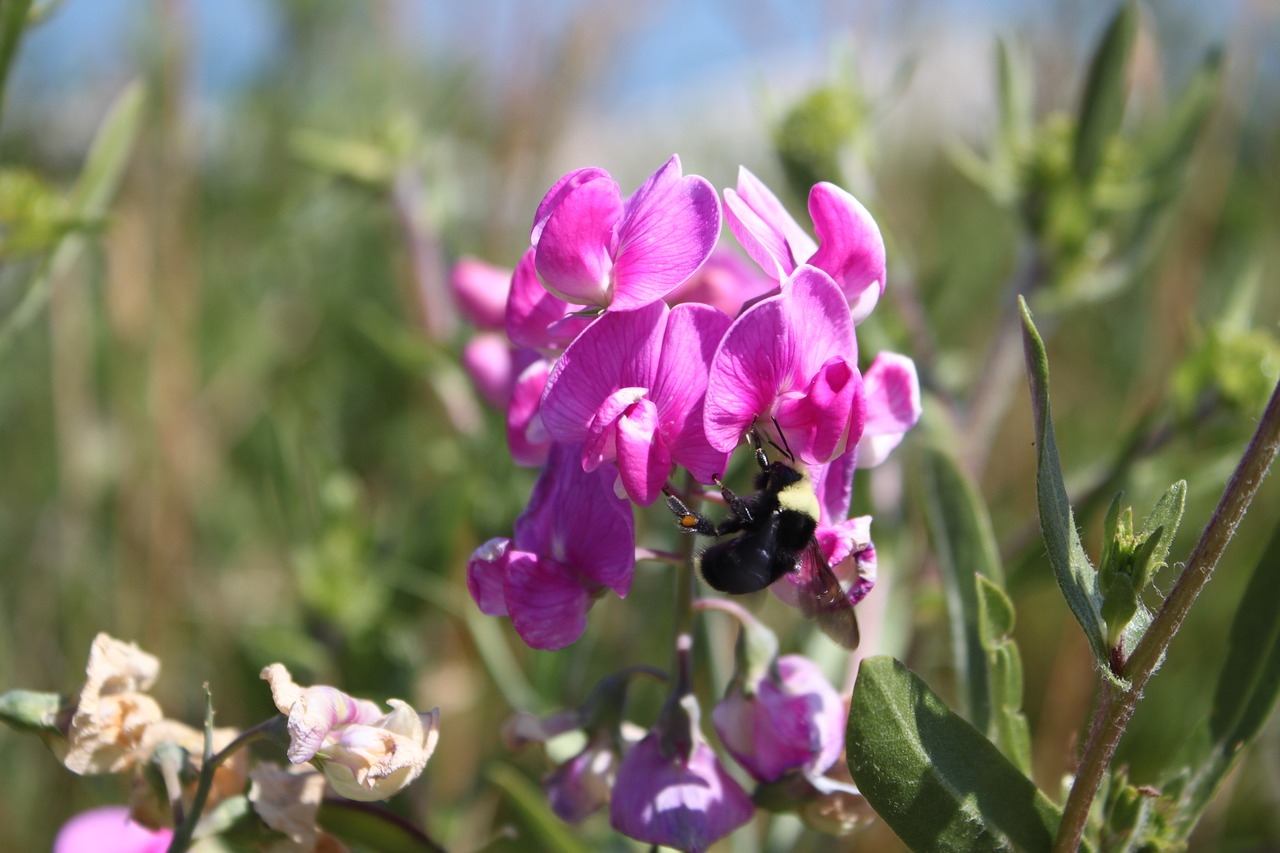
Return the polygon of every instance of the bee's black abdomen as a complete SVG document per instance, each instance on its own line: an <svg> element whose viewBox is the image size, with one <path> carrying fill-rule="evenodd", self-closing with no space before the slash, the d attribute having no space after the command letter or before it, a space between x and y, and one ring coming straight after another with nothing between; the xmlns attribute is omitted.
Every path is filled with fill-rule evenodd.
<svg viewBox="0 0 1280 853"><path fill-rule="evenodd" d="M795 555L780 555L777 546L779 523L777 513L763 525L735 539L708 547L701 555L700 562L701 573L708 584L719 591L731 594L746 594L761 591L795 566Z"/></svg>

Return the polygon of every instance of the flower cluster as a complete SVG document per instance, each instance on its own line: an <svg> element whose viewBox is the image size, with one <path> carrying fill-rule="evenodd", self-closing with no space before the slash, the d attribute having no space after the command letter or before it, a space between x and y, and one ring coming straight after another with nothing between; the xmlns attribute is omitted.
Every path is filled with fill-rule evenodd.
<svg viewBox="0 0 1280 853"><path fill-rule="evenodd" d="M56 695L14 691L0 698L0 717L10 724L39 732L69 770L84 775L138 771L130 807L110 807L83 813L65 825L54 844L56 853L76 853L109 849L129 853L169 849L176 833L174 804L181 804L181 814L196 822L203 814L212 820L218 803L238 798L247 804L279 842L270 849L303 852L347 849L316 826L317 811L326 791L357 801L384 800L399 792L422 772L438 740L438 710L419 715L404 702L392 699L390 714L371 702L353 698L330 686L299 687L283 665L274 663L262 671L281 715L247 731L221 727L210 732L214 754L205 768L205 733L165 717L158 702L148 693L159 675L160 660L136 647L101 633L93 640L83 688L71 703ZM264 761L250 769L243 745L260 737L274 737L287 745L290 771ZM218 827L201 824L201 834L214 833ZM207 790L207 800L195 795L198 784ZM147 780L157 778L163 798Z"/></svg>
<svg viewBox="0 0 1280 853"><path fill-rule="evenodd" d="M460 308L482 330L464 352L464 363L486 400L506 409L510 452L517 463L542 467L539 482L511 538L494 539L478 548L468 564L468 587L483 613L507 616L529 646L554 650L573 643L585 630L587 609L605 588L626 597L634 564L633 506L654 504L678 467L705 485L725 474L730 454L753 428L811 470L822 515L818 539L843 580L853 579L852 599L865 595L874 581L874 549L870 547L869 518L847 520L853 472L880 463L919 417L920 399L914 364L904 356L883 352L862 373L854 328L874 307L885 287L885 246L873 218L850 194L828 183L815 185L808 200L816 241L789 215L775 195L744 167L736 189L724 190L724 219L759 271L718 245L722 222L720 199L705 179L684 175L674 156L626 199L608 173L598 168L578 169L555 183L536 210L530 246L510 276L471 258L458 262L451 281ZM786 602L796 599L785 578L775 587Z"/></svg>
<svg viewBox="0 0 1280 853"><path fill-rule="evenodd" d="M554 183L535 212L530 245L510 275L469 258L454 267L453 286L458 305L482 332L465 348L464 364L485 399L506 410L509 448L517 464L542 467L539 479L512 535L481 544L467 564L467 586L483 613L509 617L520 638L532 648L563 649L584 634L591 604L607 590L627 596L637 554L632 510L667 496L672 509L684 509L671 476L682 468L692 482L719 485L733 452L748 434L784 454L814 487L817 544L854 604L871 590L877 569L869 516L849 518L854 470L879 465L920 417L920 394L913 362L900 354L881 353L861 371L855 326L869 315L885 289L885 247L878 228L865 208L844 190L823 182L809 193L812 238L761 181L742 168L736 189L724 190L724 219L755 267L719 244L723 211L716 191L701 177L685 176L674 156L626 199L607 171L580 169ZM543 783L553 811L573 823L607 806L613 828L640 841L697 851L746 823L762 800L805 815L841 813L857 791L826 775L842 752L847 705L814 664L799 655L779 656L770 632L735 605L721 600L703 606L730 610L745 624L736 677L710 716L720 743L759 786L754 800L725 768L699 726L700 711L690 683L690 636L677 637L677 672L665 708L648 731L623 723L624 673L607 678L584 707L543 720L518 715L518 741L545 741L556 766ZM781 600L813 613L812 570L785 572L771 587ZM681 522L708 533L708 524L691 512ZM577 738L575 750L558 747L568 732Z"/></svg>

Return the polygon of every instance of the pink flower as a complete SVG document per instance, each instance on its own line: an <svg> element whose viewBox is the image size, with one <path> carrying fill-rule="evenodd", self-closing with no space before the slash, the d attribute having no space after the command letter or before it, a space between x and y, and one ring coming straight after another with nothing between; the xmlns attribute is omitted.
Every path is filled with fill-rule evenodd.
<svg viewBox="0 0 1280 853"><path fill-rule="evenodd" d="M783 282L780 294L760 301L742 313L727 331L711 363L703 421L710 446L728 453L753 425L770 435L778 445L788 447L802 464L821 465L859 442L866 416L863 380L857 368L857 348L849 309L835 283L822 271L805 264Z"/></svg>
<svg viewBox="0 0 1280 853"><path fill-rule="evenodd" d="M373 702L352 697L330 686L301 687L295 684L286 667L277 663L262 669L261 677L269 682L275 707L288 716L290 743L287 755L294 765L310 761L322 771L331 786L344 798L360 801L387 800L419 776L433 752L439 737L438 708L421 715L401 700L389 699L390 713Z"/></svg>
<svg viewBox="0 0 1280 853"><path fill-rule="evenodd" d="M511 282L511 271L484 262L476 258L464 256L455 263L450 272L449 285L455 301L466 318L478 329L484 331L498 331L503 329L505 309Z"/></svg>
<svg viewBox="0 0 1280 853"><path fill-rule="evenodd" d="M679 157L673 156L627 199L622 198L620 188L607 172L598 168L579 169L561 178L548 192L537 209L531 236L537 272L550 293L570 303L622 310L638 308L660 299L691 276L704 262L718 239L722 217L714 188L702 177L682 175Z"/></svg>
<svg viewBox="0 0 1280 853"><path fill-rule="evenodd" d="M778 658L775 671L751 685L737 684L712 712L712 719L721 741L742 767L761 782L775 781L789 771L798 770L821 774L834 764L842 751L847 713L840 697L815 664L798 654Z"/></svg>
<svg viewBox="0 0 1280 853"><path fill-rule="evenodd" d="M706 743L698 730L695 711L692 724L684 734L684 746L673 743L673 732L664 731L661 719L653 731L626 753L618 769L610 806L610 820L613 828L636 840L686 851L702 851L751 819L755 808L748 795L720 764L713 749Z"/></svg>
<svg viewBox="0 0 1280 853"><path fill-rule="evenodd" d="M484 543L473 554L467 566L467 586L482 613L510 617L516 631L531 648L558 649L575 642L585 629L586 614L596 596L606 588L625 598L630 586L635 560L634 524L629 503L613 493L613 477L607 471L583 472L579 447L554 444L524 513L517 519L513 539L497 538Z"/></svg>
<svg viewBox="0 0 1280 853"><path fill-rule="evenodd" d="M914 362L909 357L887 352L880 352L864 375L867 405L867 420L862 436L857 445L856 462L858 468L866 469L880 464L918 421L922 411L920 389Z"/></svg>
<svg viewBox="0 0 1280 853"><path fill-rule="evenodd" d="M537 358L537 354L530 351L513 349L503 335L493 333L479 333L464 346L461 356L462 366L485 401L495 408L504 409L508 405L517 374L532 360Z"/></svg>
<svg viewBox="0 0 1280 853"><path fill-rule="evenodd" d="M107 806L83 812L71 818L59 831L53 845L53 853L164 853L168 848L173 836L173 830L166 828L151 830L131 821L129 809L123 806Z"/></svg>
<svg viewBox="0 0 1280 853"><path fill-rule="evenodd" d="M606 313L585 330L557 361L548 378L542 406L542 420L549 434L558 441L582 445L582 467L591 472L606 462L617 462L620 479L629 497L643 506L654 502L669 475L673 462L689 469L703 483L725 472L726 454L709 446L703 430L702 408L710 359L730 323L728 316L706 305L686 304L670 309L660 301L632 311Z"/></svg>
<svg viewBox="0 0 1280 853"><path fill-rule="evenodd" d="M828 182L817 183L811 190L808 205L818 242L814 241L794 220L774 194L745 167L740 167L737 191L724 190L725 215L731 230L747 252L767 274L780 281L806 263L823 270L833 278L851 306L855 324L867 317L884 291L886 267L885 246L878 227L866 209L847 192Z"/></svg>

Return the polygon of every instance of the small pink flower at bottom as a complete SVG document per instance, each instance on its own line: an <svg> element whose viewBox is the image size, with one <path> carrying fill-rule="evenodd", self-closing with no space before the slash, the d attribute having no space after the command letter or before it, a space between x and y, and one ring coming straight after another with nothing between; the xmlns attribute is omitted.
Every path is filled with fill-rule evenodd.
<svg viewBox="0 0 1280 853"><path fill-rule="evenodd" d="M83 812L73 817L60 829L53 846L53 853L163 853L168 849L174 832L169 829L151 830L131 821L129 809L123 806L108 806Z"/></svg>
<svg viewBox="0 0 1280 853"><path fill-rule="evenodd" d="M619 766L610 806L611 826L620 832L640 841L697 853L751 820L755 807L745 790L724 771L712 749L696 732L687 759L674 750L667 756L661 733L655 729L627 753Z"/></svg>
<svg viewBox="0 0 1280 853"><path fill-rule="evenodd" d="M274 663L262 670L262 678L270 682L274 704L287 716L290 741L288 756L293 765L310 761L323 771L331 786L344 798L360 801L386 800L420 776L438 741L438 708L421 715L401 700L390 699L391 713L385 713L376 703L352 697L330 686L303 687L295 684L285 666Z"/></svg>
<svg viewBox="0 0 1280 853"><path fill-rule="evenodd" d="M835 763L842 751L847 714L841 698L814 663L799 655L787 655L777 659L776 671L760 679L749 691L739 684L713 709L712 720L723 744L743 768L759 781L773 782L789 771L800 770L821 774Z"/></svg>

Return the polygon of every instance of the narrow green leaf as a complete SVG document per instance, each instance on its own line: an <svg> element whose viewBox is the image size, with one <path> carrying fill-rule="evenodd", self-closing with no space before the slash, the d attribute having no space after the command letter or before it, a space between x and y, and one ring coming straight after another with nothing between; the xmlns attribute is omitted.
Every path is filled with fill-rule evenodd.
<svg viewBox="0 0 1280 853"><path fill-rule="evenodd" d="M0 119L3 114L5 88L10 67L28 21L28 14L33 0L0 0Z"/></svg>
<svg viewBox="0 0 1280 853"><path fill-rule="evenodd" d="M1150 537L1158 527L1164 529L1149 558L1153 564L1162 563L1166 560L1184 512L1187 492L1187 481L1177 481L1167 490L1144 520L1138 532L1138 537Z"/></svg>
<svg viewBox="0 0 1280 853"><path fill-rule="evenodd" d="M869 803L912 850L933 853L976 853L1016 849L1033 853L1050 850L1062 815L1052 802L983 735L949 709L927 685L900 662L889 657L871 657L862 662L853 693L847 733L847 753L850 773Z"/></svg>
<svg viewBox="0 0 1280 853"><path fill-rule="evenodd" d="M978 594L975 577L980 574L1000 582L1002 570L988 514L975 488L949 454L932 445L926 447L922 470L927 519L931 538L946 592L953 651L962 689L965 717L981 731L991 731L990 678L987 653L982 641Z"/></svg>
<svg viewBox="0 0 1280 853"><path fill-rule="evenodd" d="M1280 528L1278 524L1267 547L1255 567L1235 615L1227 643L1227 655L1219 674L1208 724L1208 744L1197 757L1180 799L1176 824L1183 838L1189 834L1225 778L1267 722L1280 695L1280 621L1276 617L1276 603L1280 598Z"/></svg>
<svg viewBox="0 0 1280 853"><path fill-rule="evenodd" d="M1122 4L1109 24L1092 58L1078 114L1073 154L1073 170L1080 180L1087 183L1092 180L1102 162L1107 145L1118 130L1122 122L1126 97L1126 69L1138 28L1139 10L1135 1Z"/></svg>
<svg viewBox="0 0 1280 853"><path fill-rule="evenodd" d="M528 840L529 849L556 850L565 853L587 853L588 849L579 839L578 835L552 812L542 791L522 774L510 765L496 764L489 768L486 774L490 781L505 792L519 813L523 816L525 826L536 836Z"/></svg>
<svg viewBox="0 0 1280 853"><path fill-rule="evenodd" d="M75 218L86 221L95 221L102 218L117 190L134 147L144 114L145 88L135 81L118 96L98 130L70 199L68 210ZM48 300L52 284L71 268L85 248L86 238L78 233L70 233L59 242L50 259L35 277L18 305L0 325L0 353L4 350L13 337L35 318Z"/></svg>
<svg viewBox="0 0 1280 853"><path fill-rule="evenodd" d="M1028 143L1032 132L1031 81L1032 71L1023 56L1014 52L1004 39L997 39L996 48L999 118L999 135L1005 156L1017 159Z"/></svg>
<svg viewBox="0 0 1280 853"><path fill-rule="evenodd" d="M1049 401L1049 376L1047 356L1043 341L1035 327L1025 300L1019 297L1023 323L1024 352L1028 373L1037 442L1037 495L1041 527L1049 558L1062 593L1084 631L1094 655L1104 672L1110 673L1110 657L1106 642L1106 627L1101 615L1101 597L1097 588L1096 574L1082 547L1066 492L1052 422Z"/></svg>

